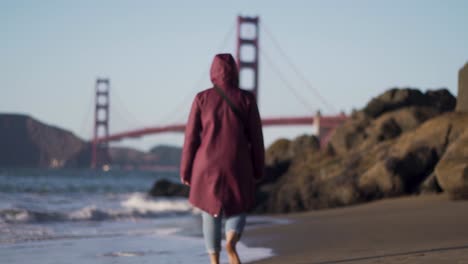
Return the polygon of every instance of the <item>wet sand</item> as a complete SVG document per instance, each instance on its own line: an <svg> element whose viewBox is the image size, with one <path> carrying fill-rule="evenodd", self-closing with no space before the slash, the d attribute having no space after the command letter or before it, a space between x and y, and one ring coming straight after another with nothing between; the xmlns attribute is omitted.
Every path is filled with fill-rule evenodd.
<svg viewBox="0 0 468 264"><path fill-rule="evenodd" d="M243 240L249 247L272 247L277 256L252 263L309 263L313 264L344 263L445 263L468 263L468 201L451 201L444 195L427 195L383 200L362 205L343 208L277 216L291 220L292 224L262 227L246 232Z"/></svg>

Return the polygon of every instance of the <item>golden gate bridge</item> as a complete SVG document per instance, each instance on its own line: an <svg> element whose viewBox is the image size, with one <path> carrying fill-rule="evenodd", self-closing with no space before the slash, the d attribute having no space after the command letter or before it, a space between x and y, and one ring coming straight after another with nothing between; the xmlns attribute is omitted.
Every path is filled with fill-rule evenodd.
<svg viewBox="0 0 468 264"><path fill-rule="evenodd" d="M110 80L105 78L97 78L95 85L95 99L92 146L91 163L91 168L97 168L110 163L108 150L109 142L118 141L129 138L135 138L162 133L175 132L183 133L185 129L185 124L181 123L162 125L155 125L148 127L134 129L112 133L109 131L110 111ZM236 58L239 71L239 84L245 83L240 88L253 92L258 102L259 80L259 53L262 52L259 45L259 17L250 17L238 16L237 23ZM288 126L307 125L316 127L321 147L325 146L329 140L335 128L342 124L348 118L343 112L335 115L321 115L318 110L314 115L308 116L284 116L278 117L262 118L262 124L264 127L271 126ZM308 84L307 80L289 60L287 65L292 69L300 76L302 80ZM253 27L254 35L247 37L242 33L245 26ZM314 89L315 95L324 103L330 106L318 92ZM244 54L248 48L254 54L247 59ZM284 52L280 47L276 40L272 37L280 52L285 56ZM249 85L245 85L246 76L250 76ZM267 61L271 61L266 54L262 53ZM292 86L285 82L290 89L295 93ZM304 100L295 94L302 101Z"/></svg>

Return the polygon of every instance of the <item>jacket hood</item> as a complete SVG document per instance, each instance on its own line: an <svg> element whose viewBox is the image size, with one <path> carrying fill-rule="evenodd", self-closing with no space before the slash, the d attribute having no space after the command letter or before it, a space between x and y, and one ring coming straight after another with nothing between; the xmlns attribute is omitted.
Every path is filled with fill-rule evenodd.
<svg viewBox="0 0 468 264"><path fill-rule="evenodd" d="M214 85L225 89L234 88L238 88L238 71L236 63L234 59L231 54L217 54L214 58L211 66L210 75L211 80Z"/></svg>

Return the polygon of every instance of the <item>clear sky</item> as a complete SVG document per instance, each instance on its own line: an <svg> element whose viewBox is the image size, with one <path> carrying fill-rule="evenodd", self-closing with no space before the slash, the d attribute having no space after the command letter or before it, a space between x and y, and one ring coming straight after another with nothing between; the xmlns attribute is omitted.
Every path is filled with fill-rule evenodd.
<svg viewBox="0 0 468 264"><path fill-rule="evenodd" d="M333 114L341 110L349 113L353 108L362 108L369 99L391 87L417 87L424 90L445 87L457 95L457 71L468 59L468 1L395 0L389 1L364 0L282 1L121 1L116 0L44 1L0 0L0 112L26 113L44 122L65 128L86 139L91 137L95 78L102 76L111 78L111 131L116 132L149 126L185 122L194 94L210 86L208 71L213 55L220 52L235 52L235 24L237 15L260 16L260 111L262 116L309 116L319 109L325 114ZM182 145L182 134L162 134L135 140L127 140L118 144L145 149L158 144ZM312 131L312 127L264 128L266 145L280 137L289 138ZM308 79L309 86L289 67L289 60ZM328 107L318 100L312 89L316 90L334 107ZM275 39L287 56L283 56L275 44ZM295 88L293 93L287 85Z"/></svg>

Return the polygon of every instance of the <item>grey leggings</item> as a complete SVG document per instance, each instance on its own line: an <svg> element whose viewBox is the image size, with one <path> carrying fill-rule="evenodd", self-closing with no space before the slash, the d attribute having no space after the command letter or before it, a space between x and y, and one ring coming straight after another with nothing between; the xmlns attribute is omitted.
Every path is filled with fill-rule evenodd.
<svg viewBox="0 0 468 264"><path fill-rule="evenodd" d="M202 216L203 234L206 248L209 253L216 253L220 252L221 248L222 219L222 211L219 216L215 217L203 211L202 212ZM225 233L228 233L230 231L235 231L238 235L240 237L243 231L246 221L246 213L228 217L225 220Z"/></svg>

